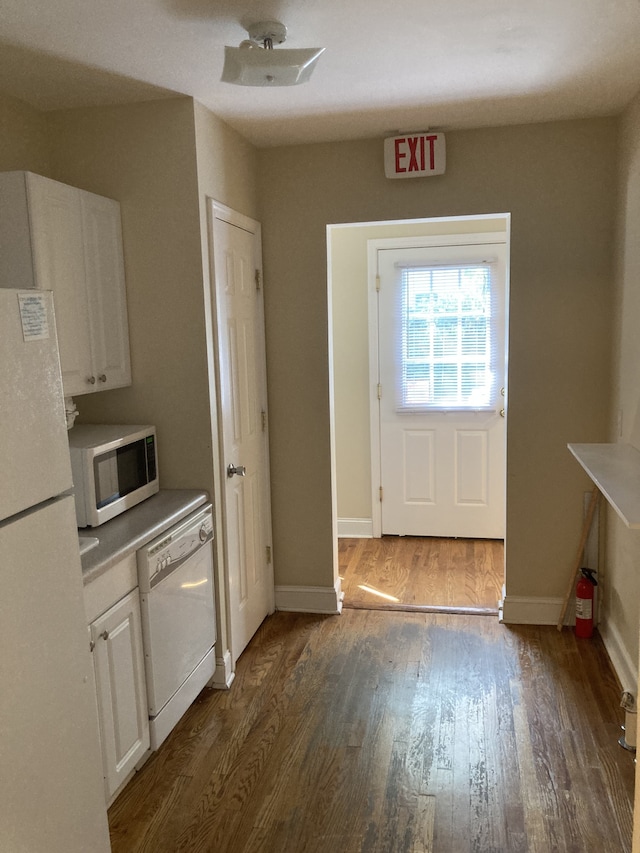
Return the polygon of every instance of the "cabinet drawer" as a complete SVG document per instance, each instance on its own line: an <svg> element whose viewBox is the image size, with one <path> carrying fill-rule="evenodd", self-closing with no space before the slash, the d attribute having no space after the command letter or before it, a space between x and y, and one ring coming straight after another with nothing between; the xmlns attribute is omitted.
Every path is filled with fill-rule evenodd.
<svg viewBox="0 0 640 853"><path fill-rule="evenodd" d="M134 552L89 583L84 588L84 600L87 623L90 623L130 592L138 585L136 556Z"/></svg>

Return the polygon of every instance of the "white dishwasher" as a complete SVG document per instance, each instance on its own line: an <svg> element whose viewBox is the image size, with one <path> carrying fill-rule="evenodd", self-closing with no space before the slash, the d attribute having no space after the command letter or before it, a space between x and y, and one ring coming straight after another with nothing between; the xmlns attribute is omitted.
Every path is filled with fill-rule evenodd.
<svg viewBox="0 0 640 853"><path fill-rule="evenodd" d="M138 577L141 596L141 609L150 728L151 749L157 750L215 672L215 639L216 631L213 574L213 522L211 505L208 504L159 536L137 552Z"/></svg>

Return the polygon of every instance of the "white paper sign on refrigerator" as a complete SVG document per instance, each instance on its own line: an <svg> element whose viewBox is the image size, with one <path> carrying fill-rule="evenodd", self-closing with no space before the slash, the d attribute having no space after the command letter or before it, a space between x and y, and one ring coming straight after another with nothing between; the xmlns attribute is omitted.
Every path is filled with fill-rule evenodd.
<svg viewBox="0 0 640 853"><path fill-rule="evenodd" d="M47 309L47 305L42 292L36 292L32 293L18 293L18 299L23 337L24 341L41 340L45 340L49 338L49 327Z"/></svg>

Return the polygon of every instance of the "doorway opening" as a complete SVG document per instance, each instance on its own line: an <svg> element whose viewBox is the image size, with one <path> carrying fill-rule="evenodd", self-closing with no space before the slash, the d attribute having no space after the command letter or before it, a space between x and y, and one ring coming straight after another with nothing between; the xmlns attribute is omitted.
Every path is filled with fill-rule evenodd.
<svg viewBox="0 0 640 853"><path fill-rule="evenodd" d="M328 225L328 254L334 460L334 497L338 559L345 606L458 611L497 614L505 578L504 544L505 530L508 289L510 214ZM411 518L406 527L403 520L387 523L392 516L386 494L389 483ZM397 439L390 455L382 409L386 405ZM397 291L380 299L381 284ZM493 290L497 283L503 289L496 303ZM486 522L489 503L493 519Z"/></svg>

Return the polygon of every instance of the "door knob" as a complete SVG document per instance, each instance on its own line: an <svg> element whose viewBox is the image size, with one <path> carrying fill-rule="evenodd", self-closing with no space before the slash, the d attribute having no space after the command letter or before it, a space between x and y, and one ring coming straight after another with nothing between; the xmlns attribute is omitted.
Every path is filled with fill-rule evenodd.
<svg viewBox="0 0 640 853"><path fill-rule="evenodd" d="M227 473L228 479L236 475L244 477L246 473L246 468L243 466L236 466L229 464L227 468Z"/></svg>

